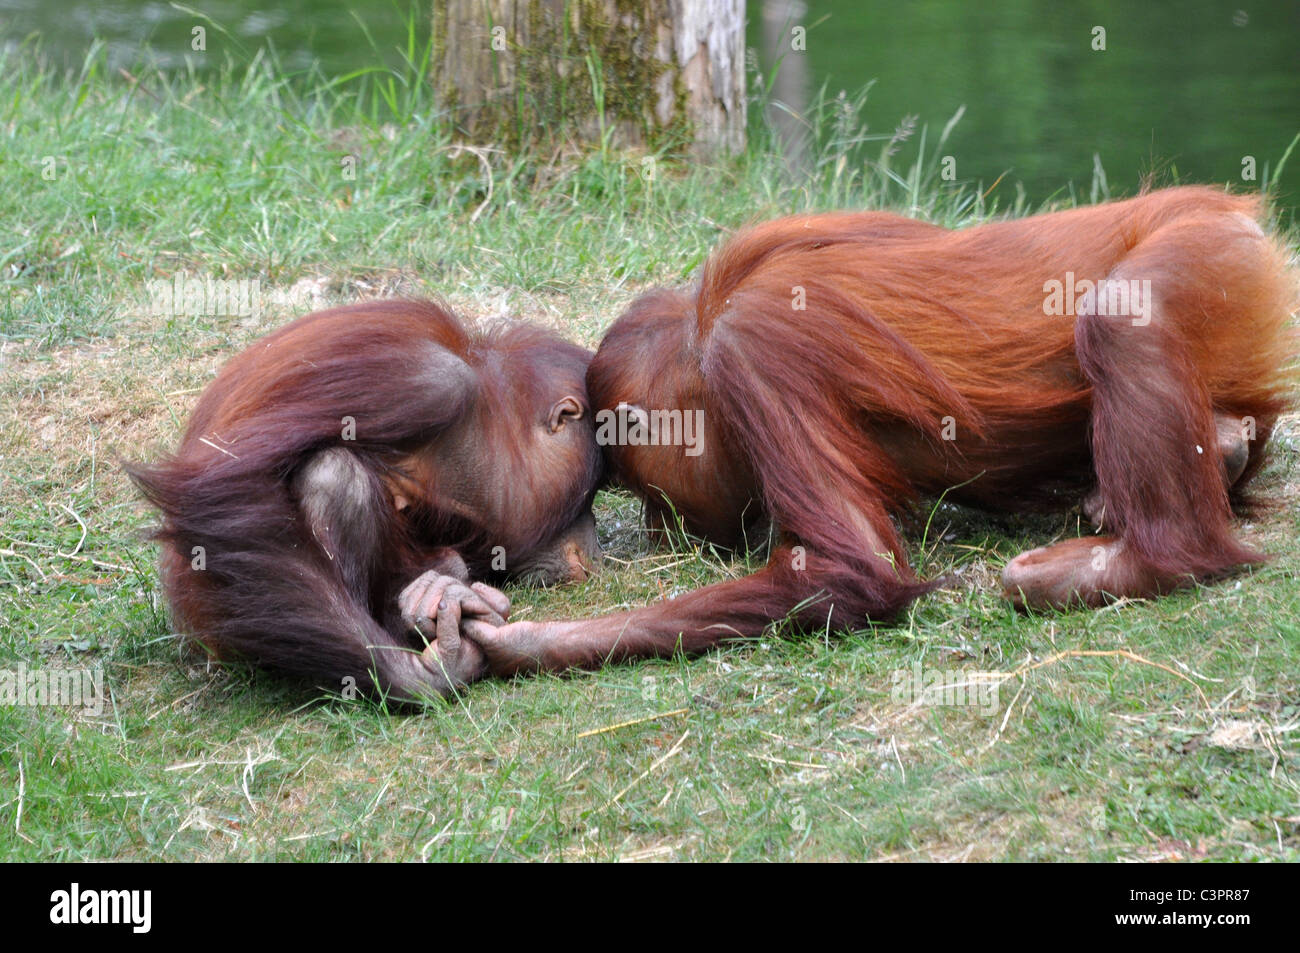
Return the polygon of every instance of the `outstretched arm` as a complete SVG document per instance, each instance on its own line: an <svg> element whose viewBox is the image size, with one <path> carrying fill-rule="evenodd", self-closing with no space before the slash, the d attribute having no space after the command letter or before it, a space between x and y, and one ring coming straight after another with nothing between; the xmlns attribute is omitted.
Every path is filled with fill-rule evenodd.
<svg viewBox="0 0 1300 953"><path fill-rule="evenodd" d="M545 622L519 622L498 626L474 617L462 620L461 632L482 650L492 675L508 676L523 672L562 671L571 668L595 668L610 662L704 652L726 641L758 637L771 623L789 618L805 628L862 626L869 618L881 620L891 617L934 584L904 581L885 560L880 560L879 576L870 582L876 597L866 604L861 579L849 579L846 569L814 554L804 554L784 546L775 551L767 567L749 577L715 584L646 608L580 620Z"/></svg>

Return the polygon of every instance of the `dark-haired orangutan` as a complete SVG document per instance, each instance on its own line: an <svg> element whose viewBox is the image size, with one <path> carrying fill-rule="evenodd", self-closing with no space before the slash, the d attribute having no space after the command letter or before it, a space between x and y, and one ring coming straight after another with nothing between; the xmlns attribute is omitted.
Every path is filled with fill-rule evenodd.
<svg viewBox="0 0 1300 953"><path fill-rule="evenodd" d="M497 673L596 665L604 660L699 651L728 638L752 636L789 615L806 627L857 627L893 616L936 584L915 579L890 517L917 497L950 490L949 499L993 510L1081 500L1104 534L1067 540L1014 557L1002 573L1008 598L1034 608L1100 604L1109 598L1153 596L1263 558L1233 536L1230 505L1258 469L1271 428L1290 400L1284 367L1293 351L1286 327L1296 288L1282 247L1261 228L1258 200L1186 186L1097 206L954 231L885 213L810 214L769 222L739 234L713 254L696 289L647 293L609 329L586 377L594 408L637 416L637 437L605 447L609 474L643 498L652 526L679 516L688 531L721 544L739 543L754 520L769 520L780 539L763 571L635 611L574 622L465 623ZM643 430L665 411L702 412L703 432L694 449Z"/></svg>
<svg viewBox="0 0 1300 953"><path fill-rule="evenodd" d="M486 673L483 656L474 643L458 638L462 617L501 623L510 605L501 592L473 579L523 578L546 582L583 578L599 554L590 506L601 468L583 381L591 354L535 327L508 324L484 333L469 332L451 313L431 303L384 301L329 310L301 318L237 355L202 394L177 453L155 465L128 468L147 498L161 510L162 580L177 626L221 658L237 658L324 682L335 690L355 687L405 701L447 692Z"/></svg>

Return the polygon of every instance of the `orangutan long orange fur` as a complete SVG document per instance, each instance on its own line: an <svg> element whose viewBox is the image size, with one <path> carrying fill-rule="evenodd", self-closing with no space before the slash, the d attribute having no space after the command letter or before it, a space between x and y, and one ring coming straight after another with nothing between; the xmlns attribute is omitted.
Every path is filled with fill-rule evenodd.
<svg viewBox="0 0 1300 953"><path fill-rule="evenodd" d="M552 582L583 577L598 551L590 505L601 471L587 410L583 377L591 354L538 328L515 324L475 330L432 302L376 301L309 314L256 342L229 362L199 399L177 452L152 464L127 467L145 497L160 510L161 576L174 622L185 635L221 658L237 658L341 689L354 688L406 701L449 692L484 673L482 658L455 639L461 612L504 612L508 601L478 580L506 575Z"/></svg>
<svg viewBox="0 0 1300 953"><path fill-rule="evenodd" d="M803 626L855 627L892 616L936 583L915 580L889 515L919 497L953 488L948 498L991 509L1074 503L1093 486L1108 535L1067 541L1022 555L1006 566L1007 594L1028 605L1096 604L1110 597L1149 596L1262 558L1233 537L1230 500L1257 471L1270 430L1290 399L1286 365L1294 350L1287 326L1296 286L1284 249L1261 229L1258 199L1187 186L1117 202L954 231L885 213L812 214L771 221L739 234L713 255L696 290L648 293L610 328L587 374L593 406L703 409L705 450L692 458L679 446L608 446L611 475L644 498L652 525L679 514L689 531L732 545L767 517L781 538L763 571L639 610L580 622L467 627L498 672L597 664L606 659L702 650L728 637L752 636L791 613ZM1150 280L1148 316L1044 313L1049 281L1066 281L1070 271L1079 279ZM1245 448L1234 434L1239 425L1255 437Z"/></svg>

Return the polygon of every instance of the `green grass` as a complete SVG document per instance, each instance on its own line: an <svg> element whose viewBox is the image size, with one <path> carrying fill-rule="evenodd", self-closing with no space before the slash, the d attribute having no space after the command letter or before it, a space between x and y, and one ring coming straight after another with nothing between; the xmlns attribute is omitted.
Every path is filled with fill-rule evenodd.
<svg viewBox="0 0 1300 953"><path fill-rule="evenodd" d="M761 126L745 156L708 165L600 148L533 157L460 152L414 70L363 74L339 83L282 75L271 62L205 76L106 75L97 53L72 76L43 70L28 50L0 55L0 218L7 226L0 250L0 669L99 669L112 699L101 715L54 707L0 706L0 856L18 859L1028 859L1299 859L1300 548L1297 544L1297 420L1286 421L1264 483L1282 502L1247 531L1276 558L1263 569L1200 590L1091 613L1019 616L996 596L996 570L1015 552L1077 528L1077 516L995 519L940 506L916 560L927 576L954 572L954 585L922 601L898 624L860 633L767 638L694 659L647 662L581 674L478 684L459 701L405 716L240 671L209 671L183 654L171 634L144 531L150 521L118 465L172 446L195 396L225 358L270 329L319 304L394 293L440 294L468 315L513 314L552 324L590 344L640 289L686 280L725 232L745 222L807 208L892 207L953 226L1030 209L1005 185L958 188L937 179L942 142L905 132L864 143L859 102L829 100L815 112L820 162L805 181L786 178ZM666 554L645 545L630 498L611 492L597 502L609 569L582 587L512 591L517 618L568 617L637 605L748 570L687 542ZM148 313L145 283L176 274L259 278L267 308L253 318L159 318ZM947 676L1002 673L988 706L915 704L893 687L913 667ZM355 180L342 174L345 155L356 156ZM1101 179L1077 199L1105 197Z"/></svg>

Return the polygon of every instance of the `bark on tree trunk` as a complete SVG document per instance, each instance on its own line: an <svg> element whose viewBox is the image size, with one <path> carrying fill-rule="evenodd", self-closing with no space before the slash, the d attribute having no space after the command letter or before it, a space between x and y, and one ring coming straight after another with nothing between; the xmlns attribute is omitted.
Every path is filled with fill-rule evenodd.
<svg viewBox="0 0 1300 953"><path fill-rule="evenodd" d="M551 141L558 137L595 141L608 134L613 145L658 148L686 144L699 156L743 149L745 141L744 0L433 0L433 47L431 73L441 103L454 112L456 122L476 141L510 145Z"/></svg>

